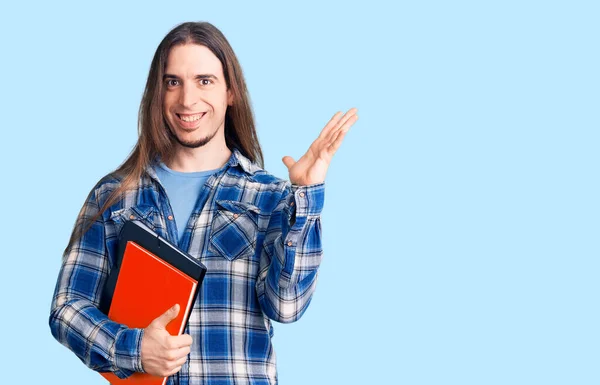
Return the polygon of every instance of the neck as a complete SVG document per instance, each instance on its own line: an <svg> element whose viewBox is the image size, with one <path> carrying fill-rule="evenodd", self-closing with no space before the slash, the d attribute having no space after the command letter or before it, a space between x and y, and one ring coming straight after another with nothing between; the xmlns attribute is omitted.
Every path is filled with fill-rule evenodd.
<svg viewBox="0 0 600 385"><path fill-rule="evenodd" d="M227 163L231 155L231 152L225 143L224 137L218 141L216 135L211 141L203 146L196 148L190 148L184 147L177 143L173 155L164 162L171 170L182 172L195 172L212 170L220 168Z"/></svg>

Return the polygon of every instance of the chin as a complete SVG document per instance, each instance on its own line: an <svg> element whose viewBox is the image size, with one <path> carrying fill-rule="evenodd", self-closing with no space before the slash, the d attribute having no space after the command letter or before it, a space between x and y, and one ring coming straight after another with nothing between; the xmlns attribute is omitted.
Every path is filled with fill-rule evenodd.
<svg viewBox="0 0 600 385"><path fill-rule="evenodd" d="M188 148L196 148L201 147L209 143L215 135L210 136L202 135L177 135L176 138L177 142L182 146Z"/></svg>

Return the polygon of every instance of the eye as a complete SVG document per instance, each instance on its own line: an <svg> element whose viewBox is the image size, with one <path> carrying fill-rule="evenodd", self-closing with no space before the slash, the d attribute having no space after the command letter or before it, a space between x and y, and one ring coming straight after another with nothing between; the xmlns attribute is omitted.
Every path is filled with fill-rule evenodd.
<svg viewBox="0 0 600 385"><path fill-rule="evenodd" d="M178 80L176 79L169 79L166 81L166 85L170 87L171 86L175 86L178 85L174 83L178 83Z"/></svg>
<svg viewBox="0 0 600 385"><path fill-rule="evenodd" d="M204 86L212 84L212 80L208 79L201 79L200 81L201 85L206 85ZM204 83L205 82L207 83Z"/></svg>

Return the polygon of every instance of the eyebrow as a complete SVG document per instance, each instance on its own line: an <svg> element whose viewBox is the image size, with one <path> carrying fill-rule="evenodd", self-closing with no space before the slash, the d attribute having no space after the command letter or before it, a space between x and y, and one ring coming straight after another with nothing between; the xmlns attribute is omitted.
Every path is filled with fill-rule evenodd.
<svg viewBox="0 0 600 385"><path fill-rule="evenodd" d="M194 77L196 80L205 79L212 79L217 80L217 78L215 75L211 74L199 74ZM170 79L180 79L179 77L173 74L167 74L169 73L165 74L164 73L163 80Z"/></svg>

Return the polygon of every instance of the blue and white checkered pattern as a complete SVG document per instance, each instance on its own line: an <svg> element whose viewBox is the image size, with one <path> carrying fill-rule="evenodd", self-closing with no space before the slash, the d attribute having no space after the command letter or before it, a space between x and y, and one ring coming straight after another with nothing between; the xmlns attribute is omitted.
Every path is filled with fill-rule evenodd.
<svg viewBox="0 0 600 385"><path fill-rule="evenodd" d="M182 239L178 242L175 221L169 219L173 214L166 195L152 167L148 167L137 189L129 191L105 212L79 240L64 253L51 307L49 321L51 332L58 341L69 348L91 369L102 372L113 371L119 378L125 378L137 371L143 371L141 360L141 341L144 329L132 329L109 320L98 308L103 285L114 263L119 231L125 222L133 217L146 223L160 235L201 261L208 270L185 332L193 337L192 350L180 372L170 377L168 383L174 385L277 384L276 359L271 342L273 331L271 320L286 323L298 320L306 309L314 292L322 254L320 217L324 201L324 183L307 186L295 186L266 172L241 154L238 150L234 150L227 164L209 179L201 192ZM93 188L79 215L86 218L93 216L121 181L110 173Z"/></svg>

